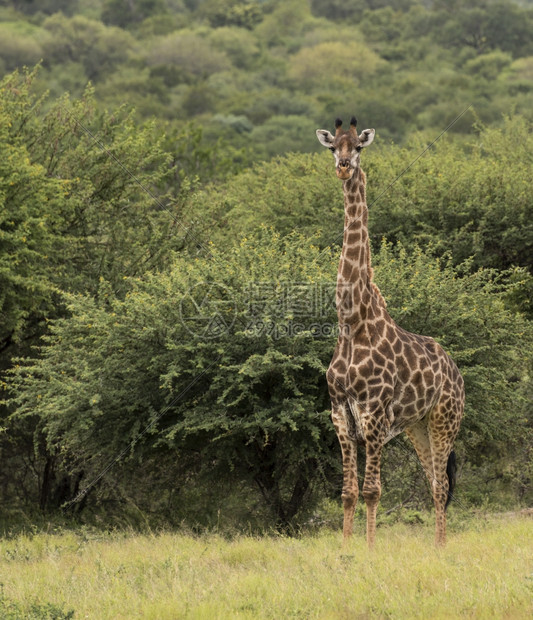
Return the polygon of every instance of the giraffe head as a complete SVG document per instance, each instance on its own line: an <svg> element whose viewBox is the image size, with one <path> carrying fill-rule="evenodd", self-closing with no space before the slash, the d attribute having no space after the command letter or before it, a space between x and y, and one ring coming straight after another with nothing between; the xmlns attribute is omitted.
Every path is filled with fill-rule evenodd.
<svg viewBox="0 0 533 620"><path fill-rule="evenodd" d="M357 122L355 116L353 116L350 123L350 127L348 131L342 131L342 119L336 119L335 124L336 132L334 137L329 131L320 129L316 131L319 142L324 146L332 151L334 155L336 164L336 173L338 177L343 180L349 180L359 167L361 150L372 143L375 133L375 129L365 129L358 135L356 129Z"/></svg>

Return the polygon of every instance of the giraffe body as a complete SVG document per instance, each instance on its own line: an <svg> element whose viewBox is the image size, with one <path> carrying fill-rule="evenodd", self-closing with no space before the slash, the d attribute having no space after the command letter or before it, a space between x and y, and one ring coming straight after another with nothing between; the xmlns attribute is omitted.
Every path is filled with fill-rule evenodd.
<svg viewBox="0 0 533 620"><path fill-rule="evenodd" d="M456 365L438 343L430 337L410 333L398 326L387 312L386 304L378 288L372 280L364 174L359 165L359 152L373 141L374 130L366 130L357 136L354 117L348 132L342 132L342 121L336 120L337 131L335 136L324 130L317 130L318 140L335 154L337 176L343 180L345 217L342 251L338 268L336 300L339 328L339 337L327 374L328 384L332 407L332 419L341 446L343 466L344 539L352 534L354 512L359 493L357 477L357 444L366 448L365 476L362 494L367 506L367 541L370 547L374 544L377 506L381 495L380 468L381 453L385 443L403 431L407 433L415 448L432 488L436 514L436 544L444 545L446 534L445 508L449 497L453 460L452 446L459 429L464 407L464 384Z"/></svg>

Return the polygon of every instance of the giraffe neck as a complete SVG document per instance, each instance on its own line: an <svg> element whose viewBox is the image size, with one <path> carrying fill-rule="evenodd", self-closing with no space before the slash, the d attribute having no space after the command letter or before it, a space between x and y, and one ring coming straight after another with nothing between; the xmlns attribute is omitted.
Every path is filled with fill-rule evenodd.
<svg viewBox="0 0 533 620"><path fill-rule="evenodd" d="M344 202L345 216L342 251L339 264L337 280L337 306L339 322L342 326L359 327L368 321L376 318L377 314L381 314L383 301L372 281L371 257L368 230L368 213L365 188L366 180L364 172L359 168L350 179L344 182Z"/></svg>

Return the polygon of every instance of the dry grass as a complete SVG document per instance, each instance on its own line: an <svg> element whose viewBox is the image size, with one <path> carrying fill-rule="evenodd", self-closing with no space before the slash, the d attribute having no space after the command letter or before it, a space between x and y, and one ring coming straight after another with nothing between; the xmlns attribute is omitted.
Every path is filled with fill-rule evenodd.
<svg viewBox="0 0 533 620"><path fill-rule="evenodd" d="M21 536L0 541L0 579L3 585L0 618L66 618L70 609L76 618L212 619L217 618L309 618L340 619L347 618L529 618L533 616L533 571L532 560L533 520L519 514L508 518L471 521L463 531L450 533L448 547L438 552L433 546L433 533L430 527L395 526L379 528L375 553L368 554L362 536L356 536L348 548L341 550L339 533L326 532L300 539L242 537L229 541L215 535L198 537L167 533L154 535L65 533L54 535Z"/></svg>

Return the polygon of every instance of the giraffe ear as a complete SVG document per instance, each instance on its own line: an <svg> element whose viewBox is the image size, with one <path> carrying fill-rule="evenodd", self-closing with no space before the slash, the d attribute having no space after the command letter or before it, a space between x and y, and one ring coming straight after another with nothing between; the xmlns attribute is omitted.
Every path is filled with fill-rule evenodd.
<svg viewBox="0 0 533 620"><path fill-rule="evenodd" d="M323 146L330 149L333 147L334 137L329 131L320 129L316 130L316 134L319 141Z"/></svg>
<svg viewBox="0 0 533 620"><path fill-rule="evenodd" d="M373 141L375 136L375 130L373 129L364 129L359 136L360 144L361 147L366 147L370 145Z"/></svg>

